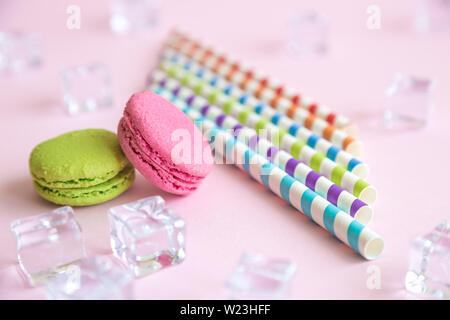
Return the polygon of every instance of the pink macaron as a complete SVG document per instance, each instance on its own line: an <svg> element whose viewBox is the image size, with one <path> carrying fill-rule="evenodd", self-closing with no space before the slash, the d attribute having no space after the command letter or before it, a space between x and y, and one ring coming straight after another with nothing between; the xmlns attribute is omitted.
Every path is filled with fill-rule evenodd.
<svg viewBox="0 0 450 320"><path fill-rule="evenodd" d="M170 193L184 195L196 190L205 177L211 172L213 165L213 156L208 143L203 137L200 131L190 119L180 110L170 102L152 92L140 92L131 96L126 106L118 127L118 137L123 151L129 160L142 175L157 187Z"/></svg>

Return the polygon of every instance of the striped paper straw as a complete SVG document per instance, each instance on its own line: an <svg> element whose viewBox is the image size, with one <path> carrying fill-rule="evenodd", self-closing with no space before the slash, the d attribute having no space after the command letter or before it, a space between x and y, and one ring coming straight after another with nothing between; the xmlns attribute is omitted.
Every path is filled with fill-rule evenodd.
<svg viewBox="0 0 450 320"><path fill-rule="evenodd" d="M282 135L276 126L269 127L265 120L261 123L260 117L256 114L252 114L254 117L247 117L252 121L243 121L242 112L237 113L238 121L242 124L253 128L260 134L262 129L270 129L268 137L274 144L309 166L315 171L323 175L339 186L356 196L366 203L371 204L376 200L377 190L365 181L337 164L314 150L307 145L286 134ZM210 106L207 100L197 95L192 91L187 88L181 91L181 86L179 82L172 78L168 78L166 73L157 70L152 75L153 81L164 87L177 93L178 96L192 106L199 108L206 108ZM227 114L219 111L215 118L219 116L225 128L234 128L230 124L223 121Z"/></svg>
<svg viewBox="0 0 450 320"><path fill-rule="evenodd" d="M224 117L222 111L217 107L209 104L205 107L201 107L197 104L193 104L192 108L200 112L201 115L214 122L223 129L233 129L238 140L245 144L251 149L264 156L287 173L343 211L349 214L363 224L367 225L371 220L373 215L373 211L371 207L342 188L333 183L328 179L312 170L311 168L294 158L288 153L279 149L269 141L258 136L255 130L242 127L235 118L228 116ZM155 83L149 89L184 108L190 107L185 101L178 98L177 95L184 96L191 96L193 92L189 89L184 87L177 87L171 92Z"/></svg>
<svg viewBox="0 0 450 320"><path fill-rule="evenodd" d="M276 80L264 76L259 72L246 67L232 59L226 57L225 55L203 45L199 41L195 41L175 31L170 37L167 44L171 47L206 65L210 66L215 70L243 88L247 87L261 96L276 109L279 104L288 104L294 109L301 108L318 117L326 121L333 126L344 130L354 136L356 132L356 127L350 123L349 119L341 115L336 115L327 107L314 102L311 98L302 95L289 88L286 88Z"/></svg>
<svg viewBox="0 0 450 320"><path fill-rule="evenodd" d="M279 113L262 103L255 103L250 106L245 106L237 101L234 97L227 96L227 87L223 93L220 88L214 87L207 82L191 72L187 71L180 66L165 60L160 63L160 68L165 71L171 76L183 82L183 84L192 87L197 92L208 98L211 103L215 103L223 108L226 113L233 112L238 116L241 112L250 110L271 123L267 124L265 128L278 127L280 131L296 138L307 145L336 163L360 177L365 179L369 173L368 166L352 156L352 155L334 146L329 142L313 134L312 132ZM241 98L246 98L247 94L242 94Z"/></svg>
<svg viewBox="0 0 450 320"><path fill-rule="evenodd" d="M295 106L290 102L285 99L280 101L279 105L274 109L295 120L318 135L323 136L325 139L330 141L337 146L350 152L355 155L360 155L362 148L362 143L354 138L344 131L337 128L331 125L324 120L316 117L305 110ZM262 103L266 100L264 95L258 95L251 87L245 87L241 88L249 94L249 98L242 102L253 107L260 102L258 100L254 95L258 96ZM174 61L177 56L176 52L169 48L164 51L165 56L171 56ZM237 85L234 90L241 89ZM179 52L178 55L182 55Z"/></svg>
<svg viewBox="0 0 450 320"><path fill-rule="evenodd" d="M348 153L336 147L324 140L307 132L293 121L277 113L272 109L262 104L255 104L253 108L243 105L234 99L229 97L219 89L214 87L191 72L186 71L182 67L173 64L167 61L162 61L159 67L171 77L178 79L185 85L193 88L195 92L207 98L210 102L222 107L225 113L229 113L233 114L240 119L247 121L255 120L260 117L264 122L264 129L269 130L278 130L290 141L295 142L294 138L314 149L319 153L325 156L347 170L362 178L366 178L369 173L368 166L352 156Z"/></svg>
<svg viewBox="0 0 450 320"><path fill-rule="evenodd" d="M219 128L210 120L203 118L200 112L186 106L186 104L178 105L177 101L173 102L200 127L206 139L213 141L215 151L224 156L241 169L245 171L254 179L264 185L281 198L285 200L295 208L304 214L368 260L376 259L382 252L384 248L384 240L376 233L333 205L263 157L252 150L229 133Z"/></svg>
<svg viewBox="0 0 450 320"><path fill-rule="evenodd" d="M275 109L267 107L267 104L241 89L237 86L232 84L223 77L181 54L169 48L163 51L163 59L171 62L182 67L187 71L192 72L197 77L206 81L211 85L220 89L225 93L240 103L245 105L261 113L264 113L269 120L284 125L287 131L291 127L295 129L295 134L311 140L314 146L319 139L324 139L319 136L324 132L324 128L312 128L320 134L317 135L303 126L299 126L294 120L282 114L275 111ZM336 130L331 137L332 143L328 142L326 145L328 149L333 144L349 153L349 155L357 156L361 153L362 147L362 142L353 138L349 139L341 139L340 131ZM317 121L316 126L321 124L327 127L329 126L322 121Z"/></svg>

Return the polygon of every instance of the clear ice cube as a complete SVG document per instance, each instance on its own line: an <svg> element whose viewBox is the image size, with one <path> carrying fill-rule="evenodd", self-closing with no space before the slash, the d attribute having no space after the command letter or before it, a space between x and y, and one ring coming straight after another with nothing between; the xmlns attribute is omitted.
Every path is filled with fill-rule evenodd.
<svg viewBox="0 0 450 320"><path fill-rule="evenodd" d="M405 74L398 73L394 77L393 81L386 91L386 100L384 116L384 122L386 127L392 129L410 129L423 127L428 121L432 106L431 95L433 84L432 80L413 77Z"/></svg>
<svg viewBox="0 0 450 320"><path fill-rule="evenodd" d="M66 206L43 214L13 221L10 228L16 238L18 259L21 273L31 286L35 286L44 283L50 278L63 271L71 264L81 259L85 256L85 251L82 236L81 229L75 218L74 213L71 207Z"/></svg>
<svg viewBox="0 0 450 320"><path fill-rule="evenodd" d="M164 200L158 196L154 196L112 208L109 211L110 230L112 250L117 257L123 261L136 276L143 276L172 265L181 263L185 258L185 222L166 206Z"/></svg>
<svg viewBox="0 0 450 320"><path fill-rule="evenodd" d="M111 12L110 25L112 30L118 34L137 33L142 33L151 30L158 26L160 15L160 0L113 0L111 4Z"/></svg>
<svg viewBox="0 0 450 320"><path fill-rule="evenodd" d="M110 75L108 68L102 64L96 63L64 69L61 73L61 80L63 95L63 101L67 111L69 114L74 115L84 111L93 111L97 109L112 106L112 93Z"/></svg>
<svg viewBox="0 0 450 320"><path fill-rule="evenodd" d="M409 269L406 275L405 282L406 289L411 292L419 294L425 294L440 299L450 299L450 221L443 221L429 233L414 239L410 248L410 258Z"/></svg>
<svg viewBox="0 0 450 320"><path fill-rule="evenodd" d="M7 74L11 74L23 71L40 65L42 61L40 43L40 39L38 35L33 33L7 32L0 32L0 73Z"/></svg>
<svg viewBox="0 0 450 320"><path fill-rule="evenodd" d="M262 255L246 253L241 258L239 262L226 282L226 287L230 298L239 300L244 299L285 299L288 297L292 281L297 268L295 263L285 259L275 258L269 258Z"/></svg>
<svg viewBox="0 0 450 320"><path fill-rule="evenodd" d="M328 51L329 43L329 27L328 18L323 13L315 11L307 11L291 15L291 16L288 22L288 46L287 44L288 53L294 56L314 56L323 54Z"/></svg>
<svg viewBox="0 0 450 320"><path fill-rule="evenodd" d="M113 257L103 256L94 256L82 260L69 266L65 271L57 275L49 280L46 285L46 295L48 300L128 300L133 299L133 277L123 265L120 261Z"/></svg>

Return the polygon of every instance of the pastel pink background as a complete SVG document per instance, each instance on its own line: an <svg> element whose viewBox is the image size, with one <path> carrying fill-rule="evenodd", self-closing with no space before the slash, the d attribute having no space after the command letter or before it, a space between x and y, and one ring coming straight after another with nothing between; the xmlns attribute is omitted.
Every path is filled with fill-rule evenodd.
<svg viewBox="0 0 450 320"><path fill-rule="evenodd" d="M44 63L41 68L13 76L0 78L0 145L2 170L0 184L0 299L45 299L43 288L25 288L15 269L17 264L15 241L8 227L11 221L54 209L54 205L39 198L33 190L27 163L32 148L40 142L69 130L100 127L115 131L124 105L131 94L143 89L145 77L154 65L164 37L172 27L181 28L257 68L262 68L269 74L353 119L359 126L365 149L361 159L370 165L371 173L368 180L380 190L371 227L385 237L386 246L384 254L376 261L366 261L243 173L230 166L218 165L197 192L188 197L172 196L158 190L138 175L136 182L127 193L105 204L75 210L82 226L89 254L110 254L106 211L109 207L157 194L167 199L170 206L187 220L187 260L182 264L136 281L136 296L140 299L224 299L223 283L243 252L255 252L292 259L299 265L291 298L298 299L402 299L415 297L403 290L403 281L408 262L408 245L414 236L428 231L448 216L448 188L450 177L447 161L450 155L450 110L448 106L450 99L450 34L419 36L411 28L414 6L411 1L350 1L219 1L179 0L163 1L162 25L159 31L144 37L119 37L109 30L107 1L10 0L0 2L0 30L36 31L42 35ZM437 79L438 84L433 93L435 105L430 124L422 130L402 132L384 131L376 120L382 113L384 91L396 71ZM114 93L114 108L69 118L62 110L59 71L65 67L88 63L99 60L111 69ZM283 50L286 33L286 21L290 14L308 8L320 9L329 16L331 25L331 52L323 58L304 61L289 58ZM66 7L71 4L80 5L82 13L81 31L66 29ZM382 13L381 30L366 29L366 8L371 4L379 4ZM366 284L369 266L379 266L383 285L380 290L369 290Z"/></svg>

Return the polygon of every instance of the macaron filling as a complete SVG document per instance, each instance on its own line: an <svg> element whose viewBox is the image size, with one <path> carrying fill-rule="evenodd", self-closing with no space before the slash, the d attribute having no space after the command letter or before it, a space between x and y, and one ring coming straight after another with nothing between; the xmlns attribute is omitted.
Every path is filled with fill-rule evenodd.
<svg viewBox="0 0 450 320"><path fill-rule="evenodd" d="M43 177L38 177L36 174L32 173L33 180L42 186L51 189L60 189L75 188L88 187L98 185L113 178L118 175L117 172L111 171L103 176L92 178L83 178L75 179L64 181L48 181Z"/></svg>
<svg viewBox="0 0 450 320"><path fill-rule="evenodd" d="M120 124L120 126L123 136L127 143L126 144L139 159L151 168L153 172L157 174L160 179L165 183L171 184L174 188L193 191L198 187L204 177L196 176L182 171L177 168L175 164L170 161L166 160L147 143L140 132L133 124L126 110Z"/></svg>
<svg viewBox="0 0 450 320"><path fill-rule="evenodd" d="M129 164L115 176L108 180L102 182L98 184L87 187L81 187L77 188L71 187L66 188L54 187L53 188L41 183L39 179L34 181L34 186L41 195L47 195L53 198L57 197L60 198L72 199L98 197L108 197L109 194L114 194L123 186L130 184L134 178L134 170L133 165ZM68 181L69 186L73 184L73 181ZM58 185L62 184L64 182L58 182Z"/></svg>

